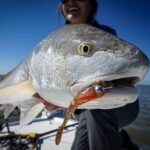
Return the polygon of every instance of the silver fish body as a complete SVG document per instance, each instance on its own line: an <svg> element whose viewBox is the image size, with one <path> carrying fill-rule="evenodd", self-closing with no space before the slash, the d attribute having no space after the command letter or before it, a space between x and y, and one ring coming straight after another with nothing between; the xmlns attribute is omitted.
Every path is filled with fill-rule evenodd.
<svg viewBox="0 0 150 150"><path fill-rule="evenodd" d="M99 81L99 80L106 81L122 78L134 78L135 84L143 79L148 69L149 65L149 61L147 57L135 46L120 39L108 33L93 27L86 25L71 25L62 28L51 34L43 41L39 44L37 48L33 51L31 60L30 65L30 77L37 91L46 99L58 105L64 106L68 106L71 100L81 91L93 83ZM92 50L86 55L82 55L78 52L83 45L88 45L88 44L92 46ZM108 104L111 100L108 102L105 100L107 106L100 106L100 103L98 107L106 108L117 107L120 105L123 105L128 102L127 98L122 98L122 100L125 99L125 103L117 100L117 104L114 104L114 106ZM136 89L130 87L125 89L121 88L118 90L114 88L114 92L122 93L127 94L127 92L131 93L136 91ZM133 95L134 99L133 101L137 98L137 94ZM110 98L107 94L104 98L108 96L107 100L112 98L110 94Z"/></svg>
<svg viewBox="0 0 150 150"><path fill-rule="evenodd" d="M54 104L65 107L68 107L71 101L82 91L88 87L101 81L111 81L118 80L122 79L129 82L129 85L116 87L112 89L104 96L94 101L89 102L80 106L79 108L95 109L96 108L106 109L111 108L120 107L128 103L134 102L137 98L139 94L138 90L135 87L136 84L143 79L147 72L150 64L148 59L140 49L133 45L111 34L97 28L87 25L79 24L81 25L67 25L51 33L34 48L30 55L24 60L18 66L11 74L0 83L0 87L1 89L28 81L32 84L34 91L39 93L41 97ZM8 97L8 99L2 101L0 96L0 103L17 103L30 98L30 93L28 98L22 97L25 99L15 98L11 101Z"/></svg>

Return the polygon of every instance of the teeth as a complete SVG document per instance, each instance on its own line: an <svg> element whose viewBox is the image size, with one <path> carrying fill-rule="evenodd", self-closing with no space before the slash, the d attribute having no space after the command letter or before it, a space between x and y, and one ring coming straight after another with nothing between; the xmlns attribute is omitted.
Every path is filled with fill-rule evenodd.
<svg viewBox="0 0 150 150"><path fill-rule="evenodd" d="M79 9L75 7L71 7L73 8L69 8L69 12L77 11Z"/></svg>

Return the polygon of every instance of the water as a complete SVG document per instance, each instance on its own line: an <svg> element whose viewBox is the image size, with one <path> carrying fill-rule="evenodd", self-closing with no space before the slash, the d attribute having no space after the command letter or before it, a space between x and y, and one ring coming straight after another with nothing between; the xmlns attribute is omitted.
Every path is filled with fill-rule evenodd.
<svg viewBox="0 0 150 150"><path fill-rule="evenodd" d="M136 119L132 124L127 127L127 131L128 130L130 135L132 138L133 139L138 142L140 146L141 144L142 150L150 150L150 85L139 85L138 87L140 90L140 94L139 98L140 102L140 111L137 118Z"/></svg>
<svg viewBox="0 0 150 150"><path fill-rule="evenodd" d="M150 86L146 85L140 85L139 88L141 92L140 95L139 99L140 101L139 100L140 104L140 111L138 116L133 125L135 125L135 129L136 127L137 129L150 132Z"/></svg>

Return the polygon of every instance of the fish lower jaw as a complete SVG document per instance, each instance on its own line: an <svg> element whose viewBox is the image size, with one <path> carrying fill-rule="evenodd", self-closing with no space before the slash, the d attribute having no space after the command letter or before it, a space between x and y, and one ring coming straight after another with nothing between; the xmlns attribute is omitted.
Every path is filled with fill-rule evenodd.
<svg viewBox="0 0 150 150"><path fill-rule="evenodd" d="M106 88L108 87L109 90L109 87L114 88L118 88L133 87L138 83L140 79L139 78L139 77L127 75L121 74L117 74L119 75L110 75L98 77L94 77L87 79L83 81L81 81L73 85L70 89L71 92L74 97L79 94L79 93L92 86L96 86L98 85L103 87Z"/></svg>

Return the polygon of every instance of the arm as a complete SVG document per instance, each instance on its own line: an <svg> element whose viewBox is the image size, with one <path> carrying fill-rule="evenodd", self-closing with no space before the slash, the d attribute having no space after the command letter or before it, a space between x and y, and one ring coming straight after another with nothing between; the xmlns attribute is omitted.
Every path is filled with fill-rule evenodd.
<svg viewBox="0 0 150 150"><path fill-rule="evenodd" d="M54 110L62 107L58 106L57 106L47 101L43 98L37 93L36 92L33 96L39 99L39 101L43 103L46 109L50 110Z"/></svg>

